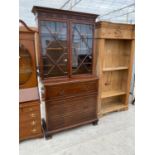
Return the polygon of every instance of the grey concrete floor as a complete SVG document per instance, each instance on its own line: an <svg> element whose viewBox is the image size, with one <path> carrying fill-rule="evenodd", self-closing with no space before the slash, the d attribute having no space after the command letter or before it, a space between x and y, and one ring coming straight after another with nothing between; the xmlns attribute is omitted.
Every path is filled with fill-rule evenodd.
<svg viewBox="0 0 155 155"><path fill-rule="evenodd" d="M53 138L49 140L45 140L44 138L40 139L31 140L25 141L20 143L19 147L19 151L20 155L134 155L135 150L134 146L134 136L135 138L134 129L134 113L135 109L133 105L129 105L129 110L125 111L112 113L103 117L99 120L99 124L96 126L91 125L91 124L80 127L53 135Z"/></svg>

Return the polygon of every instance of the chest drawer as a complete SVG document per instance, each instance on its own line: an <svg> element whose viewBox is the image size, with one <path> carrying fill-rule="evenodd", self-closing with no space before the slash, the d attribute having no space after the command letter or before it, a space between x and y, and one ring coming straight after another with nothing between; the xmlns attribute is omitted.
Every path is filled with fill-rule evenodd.
<svg viewBox="0 0 155 155"><path fill-rule="evenodd" d="M45 95L46 93L45 98L47 100L52 100L53 98L60 97L75 96L79 94L86 94L90 92L97 92L97 88L98 84L97 80L93 80L95 81L78 82L74 83L66 83L55 85L51 85L45 86L45 91L46 89Z"/></svg>
<svg viewBox="0 0 155 155"><path fill-rule="evenodd" d="M35 136L35 135L39 135L40 134L41 136L41 131L42 133L41 128L40 126L36 126L32 127L28 126L26 127L20 127L19 131L19 135L21 139L23 139Z"/></svg>
<svg viewBox="0 0 155 155"><path fill-rule="evenodd" d="M34 120L40 119L41 115L40 117L40 112L36 111L28 113L20 113L20 120L19 118L20 122L22 122Z"/></svg>
<svg viewBox="0 0 155 155"><path fill-rule="evenodd" d="M40 121L42 120L38 119L33 119L31 120L25 121L21 121L19 125L20 128L22 128L35 127L40 126Z"/></svg>
<svg viewBox="0 0 155 155"><path fill-rule="evenodd" d="M19 107L20 109L19 108L21 114L21 111L23 113L35 111L40 111L40 104L38 100L34 101L32 101L20 103Z"/></svg>
<svg viewBox="0 0 155 155"><path fill-rule="evenodd" d="M68 99L56 101L50 101L46 102L46 106L47 120L47 124L48 130L55 130L66 127L83 122L90 120L97 117L96 111L97 103L97 94L93 94L83 97L75 97Z"/></svg>
<svg viewBox="0 0 155 155"><path fill-rule="evenodd" d="M20 113L28 113L36 111L40 111L40 106L38 105L34 105L36 106L31 106L20 108Z"/></svg>
<svg viewBox="0 0 155 155"><path fill-rule="evenodd" d="M20 117L20 122L23 121L36 119L40 119L41 115L40 117L40 106L39 102L35 101L37 102L33 101L35 102L27 102L20 104L19 115L20 115L19 119Z"/></svg>

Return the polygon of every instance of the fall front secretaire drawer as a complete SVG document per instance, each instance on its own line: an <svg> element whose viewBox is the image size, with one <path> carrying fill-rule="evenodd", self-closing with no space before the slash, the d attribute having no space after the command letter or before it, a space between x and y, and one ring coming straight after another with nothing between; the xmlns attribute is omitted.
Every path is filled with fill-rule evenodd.
<svg viewBox="0 0 155 155"><path fill-rule="evenodd" d="M83 81L67 83L62 83L54 85L49 85L45 86L45 93L46 95L45 100L49 100L53 99L57 97L61 97L76 96L82 94L86 94L90 92L97 92L98 81L96 80L92 80L94 81L84 81L83 83Z"/></svg>

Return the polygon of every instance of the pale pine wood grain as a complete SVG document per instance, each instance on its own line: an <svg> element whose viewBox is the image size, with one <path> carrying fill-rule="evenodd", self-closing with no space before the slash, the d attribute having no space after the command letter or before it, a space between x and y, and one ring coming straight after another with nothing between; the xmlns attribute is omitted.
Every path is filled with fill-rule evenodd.
<svg viewBox="0 0 155 155"><path fill-rule="evenodd" d="M115 111L124 110L128 108L128 102L130 86L133 59L134 51L134 25L126 24L117 24L105 22L100 22L95 25L97 25L96 30L96 51L98 52L98 56L97 63L98 61L97 69L97 73L99 77L99 84L98 105L98 115L99 117L104 114Z"/></svg>

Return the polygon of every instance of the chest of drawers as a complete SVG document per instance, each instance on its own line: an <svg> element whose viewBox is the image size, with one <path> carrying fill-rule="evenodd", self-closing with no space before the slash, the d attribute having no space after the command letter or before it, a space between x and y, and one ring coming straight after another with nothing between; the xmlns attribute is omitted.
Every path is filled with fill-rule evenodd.
<svg viewBox="0 0 155 155"><path fill-rule="evenodd" d="M60 83L62 82L56 83L56 82L52 84L45 83L45 97L46 117L46 136L47 136L60 131L78 126L89 123L98 121L97 120L97 93L98 79L96 78L89 78L91 79L83 80L71 80L66 82Z"/></svg>
<svg viewBox="0 0 155 155"><path fill-rule="evenodd" d="M40 106L39 101L29 101L31 102L20 103L19 112L19 133L20 141L31 138L41 137L42 135L41 121L40 110Z"/></svg>

